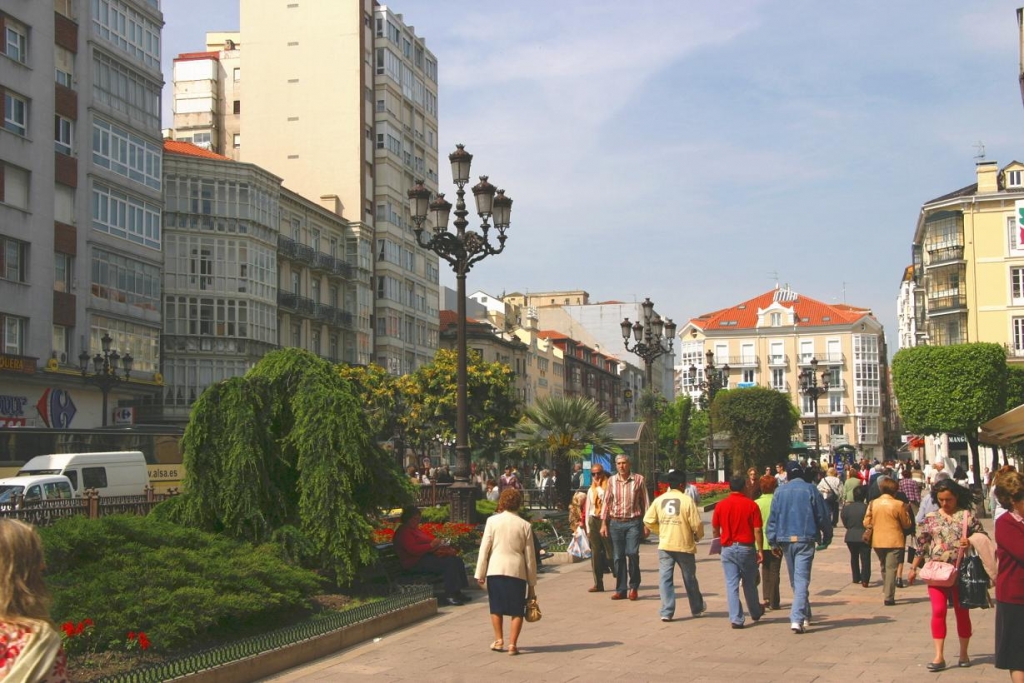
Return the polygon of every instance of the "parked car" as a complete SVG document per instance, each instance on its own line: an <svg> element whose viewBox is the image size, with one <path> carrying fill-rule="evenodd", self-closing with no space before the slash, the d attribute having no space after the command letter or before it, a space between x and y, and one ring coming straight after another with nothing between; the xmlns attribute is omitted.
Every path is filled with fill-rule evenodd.
<svg viewBox="0 0 1024 683"><path fill-rule="evenodd" d="M26 507L50 500L69 499L73 498L73 493L70 480L65 475L50 475L19 476L10 478L0 479L0 508L11 508L17 505Z"/></svg>

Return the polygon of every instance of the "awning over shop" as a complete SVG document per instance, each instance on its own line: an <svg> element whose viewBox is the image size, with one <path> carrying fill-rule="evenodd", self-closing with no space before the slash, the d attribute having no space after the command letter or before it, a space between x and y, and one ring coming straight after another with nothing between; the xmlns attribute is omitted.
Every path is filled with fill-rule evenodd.
<svg viewBox="0 0 1024 683"><path fill-rule="evenodd" d="M798 441L791 441L791 444L789 452L792 453L805 453L809 451L809 447L806 443Z"/></svg>
<svg viewBox="0 0 1024 683"><path fill-rule="evenodd" d="M1021 405L996 417L981 425L978 442L989 445L1005 446L1019 441L1024 440L1024 405Z"/></svg>

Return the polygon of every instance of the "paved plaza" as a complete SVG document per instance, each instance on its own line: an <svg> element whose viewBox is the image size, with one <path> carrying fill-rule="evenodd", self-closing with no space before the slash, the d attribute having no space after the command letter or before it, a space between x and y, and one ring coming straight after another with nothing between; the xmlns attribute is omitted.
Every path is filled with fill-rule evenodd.
<svg viewBox="0 0 1024 683"><path fill-rule="evenodd" d="M493 639L484 592L472 591L474 600L466 606L441 608L437 616L364 644L268 679L277 683L325 681L596 681L627 679L634 682L660 680L715 681L798 681L1007 680L1007 673L993 668L994 610L973 610L972 668L956 669L957 647L953 614L949 612L945 660L955 666L936 675L924 669L934 653L929 628L930 609L924 585L897 590L897 606L884 608L876 559L870 588L851 583L848 552L839 527L832 547L816 555L810 590L814 617L808 633L798 635L790 632L788 574L782 569L782 611L768 612L760 622L734 631L728 621L723 574L717 557L708 556L708 539L698 546L697 575L709 609L703 618L691 619L677 569L677 613L674 622L660 622L656 542L645 543L641 549L642 582L639 601L610 601L611 592L587 594L592 583L589 562L559 566L542 573L536 588L544 619L524 626L518 657L488 650ZM705 514L706 534L710 538L710 514Z"/></svg>

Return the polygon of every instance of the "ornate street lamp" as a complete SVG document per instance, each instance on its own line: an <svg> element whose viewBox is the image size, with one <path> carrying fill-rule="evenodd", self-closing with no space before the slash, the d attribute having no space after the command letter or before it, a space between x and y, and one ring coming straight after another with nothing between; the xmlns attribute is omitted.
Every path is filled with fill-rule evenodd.
<svg viewBox="0 0 1024 683"><path fill-rule="evenodd" d="M472 187L478 215L481 219L480 232L468 229L464 187L469 181L472 155L459 143L455 152L449 155L454 183L458 188L455 209L454 233L448 230L448 221L452 206L440 192L432 202L430 190L419 180L408 192L417 243L447 261L455 273L457 282L457 398L455 483L451 487L451 520L459 522L471 522L475 511L475 499L480 491L469 482L470 448L468 437L466 315L466 275L473 265L487 257L503 252L510 222L512 200L488 181L487 176L481 176L478 184ZM433 229L424 237L424 225L429 210L433 217ZM498 231L496 235L490 232L492 227ZM498 244L490 242L493 235Z"/></svg>
<svg viewBox="0 0 1024 683"><path fill-rule="evenodd" d="M111 349L112 339L106 331L101 339L102 353L98 353L91 359L94 366L94 374L88 374L88 367L90 359L89 353L83 349L79 356L81 374L85 382L98 387L102 393L102 426L108 426L108 396L111 389L120 383L129 381L134 360L130 353L125 353L122 357L115 349ZM123 370L123 376L118 375L119 365Z"/></svg>
<svg viewBox="0 0 1024 683"><path fill-rule="evenodd" d="M660 316L654 313L654 304L648 297L641 305L643 320L631 323L627 316L620 324L626 350L633 353L642 359L645 364L646 389L653 392L653 363L655 359L672 351L677 326L670 318L663 321ZM631 333L634 339L634 345L630 345Z"/></svg>
<svg viewBox="0 0 1024 683"><path fill-rule="evenodd" d="M803 370L798 376L800 383L800 392L811 399L813 407L815 430L815 453L819 464L821 451L819 422L818 401L820 396L827 394L829 387L830 374L828 370L821 372L821 385L818 384L817 374L818 362L817 358L811 358L810 363L810 369Z"/></svg>
<svg viewBox="0 0 1024 683"><path fill-rule="evenodd" d="M705 352L706 363L704 367L703 379L698 383L697 378L698 371L696 366L691 364L688 370L691 384L697 387L702 393L699 401L701 409L708 411L708 463L714 463L714 434L711 407L718 391L728 385L728 375L731 369L727 363L720 368L716 367L714 361L714 352L710 349ZM728 473L723 461L723 468L728 478Z"/></svg>

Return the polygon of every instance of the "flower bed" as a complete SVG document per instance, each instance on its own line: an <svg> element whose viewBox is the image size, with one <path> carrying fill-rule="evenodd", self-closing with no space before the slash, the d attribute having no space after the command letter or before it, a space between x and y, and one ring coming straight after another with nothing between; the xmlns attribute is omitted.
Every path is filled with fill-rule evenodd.
<svg viewBox="0 0 1024 683"><path fill-rule="evenodd" d="M700 482L694 484L702 501L708 498L721 497L729 492L729 484L725 482L721 483L710 483ZM655 494L656 497L661 495L668 490L668 486L667 482L659 482Z"/></svg>
<svg viewBox="0 0 1024 683"><path fill-rule="evenodd" d="M445 523L422 523L419 528L431 537L444 539L461 552L475 547L479 541L480 535L475 525L461 523L447 522ZM392 543L398 524L388 524L374 530L373 535L374 542L378 544Z"/></svg>

